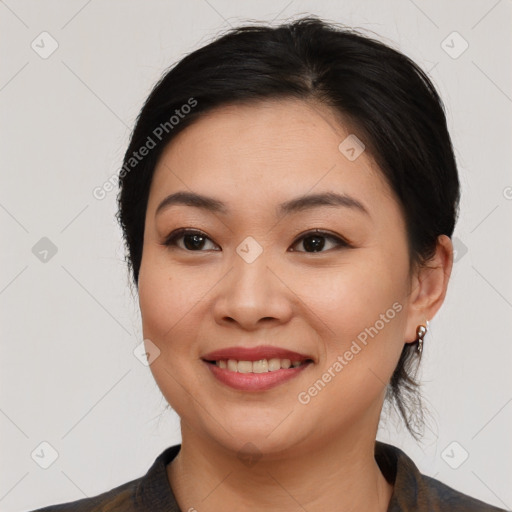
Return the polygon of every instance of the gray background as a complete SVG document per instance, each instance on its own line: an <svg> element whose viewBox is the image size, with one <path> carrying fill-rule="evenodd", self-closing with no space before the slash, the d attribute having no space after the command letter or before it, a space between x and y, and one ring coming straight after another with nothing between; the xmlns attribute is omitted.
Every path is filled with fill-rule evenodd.
<svg viewBox="0 0 512 512"><path fill-rule="evenodd" d="M309 13L376 32L382 40L406 53L429 72L445 103L462 182L461 214L454 238L457 254L447 299L427 334L422 375L424 393L431 416L426 436L420 445L411 439L393 415L381 425L378 438L403 448L424 472L461 491L506 509L512 507L512 428L511 343L512 321L512 243L511 106L512 0L450 1L324 1L273 0L239 2L223 0L152 1L23 1L0 1L1 67L0 71L1 153L0 218L2 237L0 288L1 342L0 448L0 510L21 511L98 494L144 474L161 450L180 441L178 421L173 411L164 412L165 402L149 371L132 353L142 340L139 306L128 285L120 231L114 218L116 189L99 201L91 193L118 171L136 115L152 86L168 66L230 27L252 19L279 22ZM59 455L50 466L52 449L40 443L48 442Z"/></svg>

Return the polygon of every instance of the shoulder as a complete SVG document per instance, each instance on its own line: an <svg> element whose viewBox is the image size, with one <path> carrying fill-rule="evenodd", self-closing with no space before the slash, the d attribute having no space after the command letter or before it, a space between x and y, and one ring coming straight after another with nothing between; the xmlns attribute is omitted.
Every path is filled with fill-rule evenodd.
<svg viewBox="0 0 512 512"><path fill-rule="evenodd" d="M388 512L504 512L505 510L485 503L456 490L431 477L422 474L412 460L398 447L377 441L375 451L375 458L382 472L387 480L394 485L393 491Z"/></svg>
<svg viewBox="0 0 512 512"><path fill-rule="evenodd" d="M421 475L421 480L423 488L423 492L429 503L436 506L434 510L442 512L454 512L458 511L471 512L504 512L505 509L498 508L456 490L431 477L425 475Z"/></svg>
<svg viewBox="0 0 512 512"><path fill-rule="evenodd" d="M166 510L166 512L179 512L179 508L176 502L167 478L166 466L179 452L181 445L175 445L165 449L155 460L146 474L95 496L49 506L29 512L156 512L156 510Z"/></svg>
<svg viewBox="0 0 512 512"><path fill-rule="evenodd" d="M137 487L141 479L140 478L123 484L110 490L95 496L64 503L57 504L31 511L29 512L125 512L130 512L135 511L136 502L135 497Z"/></svg>

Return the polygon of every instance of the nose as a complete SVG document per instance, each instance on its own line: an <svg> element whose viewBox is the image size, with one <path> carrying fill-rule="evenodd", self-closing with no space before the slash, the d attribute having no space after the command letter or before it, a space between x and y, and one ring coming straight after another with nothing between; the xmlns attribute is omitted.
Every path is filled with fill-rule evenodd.
<svg viewBox="0 0 512 512"><path fill-rule="evenodd" d="M262 253L256 260L249 263L237 255L233 259L233 267L218 286L213 311L216 322L220 324L237 324L241 328L248 331L258 329L265 325L269 326L273 324L278 325L288 322L292 315L293 299L293 293L280 276L278 268Z"/></svg>

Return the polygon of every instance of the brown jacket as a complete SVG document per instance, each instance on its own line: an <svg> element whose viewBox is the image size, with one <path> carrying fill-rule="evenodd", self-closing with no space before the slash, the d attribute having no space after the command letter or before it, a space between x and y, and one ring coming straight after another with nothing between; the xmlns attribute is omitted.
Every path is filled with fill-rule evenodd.
<svg viewBox="0 0 512 512"><path fill-rule="evenodd" d="M430 477L421 474L411 459L397 447L377 441L375 451L375 458L386 479L395 486L387 512L505 512L505 509L497 508L459 492ZM167 478L166 466L179 452L181 445L175 445L164 450L158 457L145 475L94 497L87 498L38 509L31 512L186 512L179 509Z"/></svg>

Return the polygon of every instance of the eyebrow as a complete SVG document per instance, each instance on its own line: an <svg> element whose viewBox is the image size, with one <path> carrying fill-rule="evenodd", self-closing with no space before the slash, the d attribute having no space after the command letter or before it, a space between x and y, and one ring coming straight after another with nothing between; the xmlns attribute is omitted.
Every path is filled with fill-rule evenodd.
<svg viewBox="0 0 512 512"><path fill-rule="evenodd" d="M277 208L277 216L280 217L294 213L318 207L328 206L331 207L342 207L351 208L364 214L370 216L369 212L361 202L354 198L346 194L342 194L331 192L320 193L301 196L287 201L281 204ZM207 196L191 192L180 191L172 194L163 199L156 209L155 216L164 210L174 205L182 205L199 208L214 213L228 214L229 210L225 203L217 199Z"/></svg>

